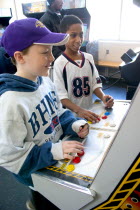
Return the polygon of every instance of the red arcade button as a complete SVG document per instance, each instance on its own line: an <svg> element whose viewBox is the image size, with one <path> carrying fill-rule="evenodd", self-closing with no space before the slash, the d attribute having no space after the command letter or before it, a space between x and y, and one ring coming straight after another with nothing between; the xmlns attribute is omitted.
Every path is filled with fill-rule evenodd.
<svg viewBox="0 0 140 210"><path fill-rule="evenodd" d="M77 155L81 157L82 156L85 154L84 150L82 150L82 153L77 153Z"/></svg>
<svg viewBox="0 0 140 210"><path fill-rule="evenodd" d="M102 119L107 119L107 116L103 116Z"/></svg>
<svg viewBox="0 0 140 210"><path fill-rule="evenodd" d="M78 163L82 160L81 159L80 157L76 157L71 161L74 163Z"/></svg>

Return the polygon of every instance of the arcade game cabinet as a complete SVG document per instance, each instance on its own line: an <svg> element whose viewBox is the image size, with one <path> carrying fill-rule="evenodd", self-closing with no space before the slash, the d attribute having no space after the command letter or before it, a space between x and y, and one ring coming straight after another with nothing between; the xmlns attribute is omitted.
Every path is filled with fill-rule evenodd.
<svg viewBox="0 0 140 210"><path fill-rule="evenodd" d="M40 19L41 17L47 9L47 5L46 1L37 1L39 2L26 3L22 3L23 14L27 17L31 17L33 18Z"/></svg>
<svg viewBox="0 0 140 210"><path fill-rule="evenodd" d="M90 22L91 17L89 12L86 6L86 0L72 0L70 1L64 0L64 4L63 8L66 10L66 14L70 15L72 14L77 16L82 20L84 28L84 41L82 45L81 50L82 51L86 52L86 46L89 40L89 36Z"/></svg>
<svg viewBox="0 0 140 210"><path fill-rule="evenodd" d="M120 57L124 61L120 67L122 79L123 77L126 82L127 86L127 92L126 99L131 100L133 97L138 85L140 82L140 52L135 53L133 50L130 49ZM133 4L134 4L139 7L140 7L140 0L133 0Z"/></svg>
<svg viewBox="0 0 140 210"><path fill-rule="evenodd" d="M10 58L5 56L6 53L4 48L0 46L0 74L3 73L15 73L16 69L16 68L12 63ZM0 8L0 41L1 39L6 27L9 25L9 21L12 17L12 12L11 8Z"/></svg>
<svg viewBox="0 0 140 210"><path fill-rule="evenodd" d="M88 136L84 140L84 152L83 156L77 155L78 162L74 161L70 163L65 160L58 161L58 163L54 165L38 171L32 175L33 182L35 190L36 190L62 210L125 210L127 209L140 210L140 143L139 138L140 136L139 131L140 111L139 107L140 97L140 86L139 86L131 102L127 100L115 100L114 105L112 109L106 109L102 103L103 102L96 102L91 110L99 115L100 119L99 123L92 124L89 121L90 129ZM63 140L73 140L69 137Z"/></svg>
<svg viewBox="0 0 140 210"><path fill-rule="evenodd" d="M125 81L127 85L127 93L126 98L127 100L131 100L136 90L138 85L140 82L140 52L135 53L133 50L130 49L120 57L124 61L119 68L120 68L121 74L121 76Z"/></svg>

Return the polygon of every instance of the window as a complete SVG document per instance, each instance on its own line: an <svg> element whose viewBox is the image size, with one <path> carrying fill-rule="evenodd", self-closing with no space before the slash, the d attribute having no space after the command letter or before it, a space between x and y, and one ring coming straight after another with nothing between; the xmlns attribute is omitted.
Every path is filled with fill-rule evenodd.
<svg viewBox="0 0 140 210"><path fill-rule="evenodd" d="M87 0L87 7L91 15L90 36L90 40L104 39L105 40L121 40L140 41L140 29L139 25L140 15L140 7L137 7L134 3L133 5L133 0L91 0Z"/></svg>
<svg viewBox="0 0 140 210"><path fill-rule="evenodd" d="M133 4L133 0L123 0L122 11L121 25L120 34L120 39L123 40L139 40L140 42L140 26L139 28L140 20L140 7L137 6Z"/></svg>

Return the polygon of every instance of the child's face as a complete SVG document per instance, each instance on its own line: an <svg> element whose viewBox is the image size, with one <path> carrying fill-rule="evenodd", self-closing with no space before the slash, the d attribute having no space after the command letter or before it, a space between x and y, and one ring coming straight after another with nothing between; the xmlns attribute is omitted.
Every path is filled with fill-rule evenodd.
<svg viewBox="0 0 140 210"><path fill-rule="evenodd" d="M66 46L66 49L71 51L73 52L77 52L79 51L83 41L83 28L81 24L74 24L72 25L71 25L66 33L67 33L71 36L70 37L68 41L65 46Z"/></svg>
<svg viewBox="0 0 140 210"><path fill-rule="evenodd" d="M27 78L32 80L36 79L37 76L48 76L49 72L49 70L50 66L54 59L53 55L52 54L52 46L38 45L32 45L29 49L28 53L24 55L23 54L24 62L24 73Z"/></svg>

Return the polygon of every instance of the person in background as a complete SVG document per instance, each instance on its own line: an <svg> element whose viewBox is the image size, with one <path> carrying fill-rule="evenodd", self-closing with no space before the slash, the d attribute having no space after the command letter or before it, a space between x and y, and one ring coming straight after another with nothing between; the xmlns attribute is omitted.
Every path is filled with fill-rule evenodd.
<svg viewBox="0 0 140 210"><path fill-rule="evenodd" d="M106 107L111 108L113 105L113 98L109 95L105 95L102 90L102 86L100 77L94 63L93 56L90 54L79 51L83 41L83 24L81 20L77 16L71 15L66 15L61 22L60 27L61 32L66 33L70 35L70 37L68 41L65 45L66 48L63 54L55 60L54 65L54 82L57 88L59 97L64 107L68 108L79 116L84 118L94 123L98 122L100 120L98 115L89 110L93 105L93 93L100 99L102 100Z"/></svg>
<svg viewBox="0 0 140 210"><path fill-rule="evenodd" d="M15 63L17 70L16 74L1 74L0 77L0 166L3 167L13 173L17 180L26 185L34 188L31 176L31 174L38 170L57 163L58 160L66 158L72 160L73 158L72 153L81 153L84 148L82 143L75 141L61 141L64 136L67 135L79 136L81 138L85 138L89 131L89 126L85 120L74 117L71 111L63 109L56 92L54 85L48 76L48 73L50 66L54 59L52 52L52 45L62 45L66 43L69 35L60 33L53 33L49 30L38 20L34 18L28 18L26 19L16 20L7 27L2 37L1 44L12 59L13 63ZM56 207L39 193L33 190L31 190L33 197L33 203L36 210L59 209ZM18 39L14 38L18 35Z"/></svg>
<svg viewBox="0 0 140 210"><path fill-rule="evenodd" d="M63 8L62 10L63 4L63 0L47 0L49 4L49 5L46 12L44 14L40 19L40 20L50 31L60 33L60 23L65 14L65 10ZM65 49L65 47L63 46L54 46L52 51L55 58L55 59L60 56Z"/></svg>
<svg viewBox="0 0 140 210"><path fill-rule="evenodd" d="M5 73L11 73L12 74L16 72L16 66L12 64L11 59L7 56L4 48L2 47L0 47L0 74Z"/></svg>
<svg viewBox="0 0 140 210"><path fill-rule="evenodd" d="M5 73L10 73L12 74L16 72L16 68L12 63L10 58L6 53L5 49L1 46L1 43L0 45L0 74ZM0 42L1 42L2 36L4 32L6 27L1 24L0 25Z"/></svg>

